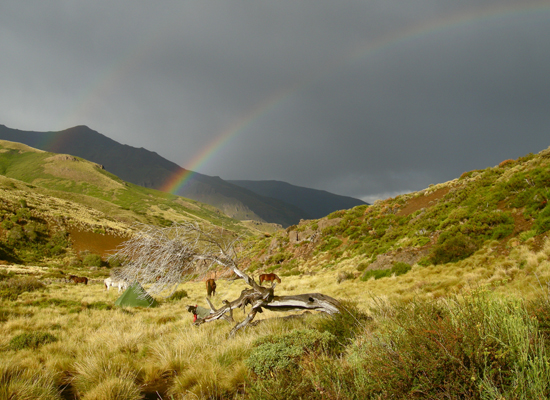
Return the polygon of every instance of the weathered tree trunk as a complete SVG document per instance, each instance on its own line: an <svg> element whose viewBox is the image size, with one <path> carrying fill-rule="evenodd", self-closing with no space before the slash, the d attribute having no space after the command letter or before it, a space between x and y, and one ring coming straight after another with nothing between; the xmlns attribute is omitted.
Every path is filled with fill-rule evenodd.
<svg viewBox="0 0 550 400"><path fill-rule="evenodd" d="M215 309L209 300L207 300L211 308L211 314L204 318L198 319L193 323L196 325L214 321L223 318L229 321L233 321L233 310L239 308L245 309L246 305L251 305L252 309L244 320L235 325L230 334L231 337L240 329L249 325L255 317L258 312L262 313L264 309L275 311L313 310L327 313L331 315L340 312L340 303L336 300L328 296L318 293L314 293L286 296L274 296L273 292L276 284L265 288L256 284L251 278L249 278L255 288L243 290L239 298L231 302L225 301L225 304L219 309Z"/></svg>

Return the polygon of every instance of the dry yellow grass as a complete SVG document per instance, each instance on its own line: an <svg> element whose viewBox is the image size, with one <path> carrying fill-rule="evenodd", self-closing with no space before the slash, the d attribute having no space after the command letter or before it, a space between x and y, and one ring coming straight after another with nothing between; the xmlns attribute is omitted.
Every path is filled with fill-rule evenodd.
<svg viewBox="0 0 550 400"><path fill-rule="evenodd" d="M254 339L268 334L288 332L312 322L308 319L291 321L271 320L239 332L235 339L227 339L232 326L223 320L194 327L191 314L186 311L187 304L206 306L204 282L188 282L178 287L187 291L189 297L176 302L162 301L160 307L153 309L93 309L92 304L113 304L119 295L117 290L106 291L98 279L86 286L69 283L52 283L43 291L22 294L17 301L2 304L2 309L8 312L5 322L0 324L0 367L10 379L0 383L0 393L15 393L17 388L28 387L37 399L57 399L56 388L66 387L79 398L94 399L122 398L130 400L140 398L141 393L158 391L168 398L206 398L210 396L230 396L245 383L247 372L244 363L250 353ZM543 291L550 280L550 240L538 251L531 251L528 242L515 246L507 258L497 255L492 243L468 259L454 264L424 267L416 265L405 275L375 280L348 279L338 283L337 275L342 269L352 273L353 261L314 273L284 277L275 290L278 295L318 292L343 300L353 300L366 312L390 301L417 298L437 298L457 292L484 287L503 295L530 298ZM39 331L51 333L59 340L33 349L11 350L10 340L20 334ZM216 307L221 306L224 299L234 300L246 286L241 280L232 281L218 279L217 295L211 300ZM277 318L281 313L265 311L257 319ZM245 318L242 310L235 310L234 315L237 320ZM30 272L18 267L17 272ZM58 305L49 305L55 299Z"/></svg>

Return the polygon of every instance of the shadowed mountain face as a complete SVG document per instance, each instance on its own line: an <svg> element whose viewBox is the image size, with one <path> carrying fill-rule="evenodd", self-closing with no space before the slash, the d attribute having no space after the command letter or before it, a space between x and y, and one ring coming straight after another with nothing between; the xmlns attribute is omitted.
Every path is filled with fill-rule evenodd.
<svg viewBox="0 0 550 400"><path fill-rule="evenodd" d="M40 132L16 130L0 125L0 139L22 143L38 149L56 153L70 154L103 165L106 170L126 181L148 188L159 189L173 176L182 174L185 170L176 164L165 159L154 152L121 144L85 126L79 126L57 132ZM276 199L262 196L239 186L227 182L218 177L212 177L189 171L191 175L184 186L178 190L175 194L215 206L231 217L242 220L256 220L281 224L284 227L297 223L302 219L310 217L305 211Z"/></svg>
<svg viewBox="0 0 550 400"><path fill-rule="evenodd" d="M368 204L363 201L355 198L333 194L325 191L295 186L288 183L274 180L261 181L239 180L228 180L227 182L237 185L263 196L275 198L304 210L314 219L318 219L324 217L333 212L338 210L349 209L359 205Z"/></svg>

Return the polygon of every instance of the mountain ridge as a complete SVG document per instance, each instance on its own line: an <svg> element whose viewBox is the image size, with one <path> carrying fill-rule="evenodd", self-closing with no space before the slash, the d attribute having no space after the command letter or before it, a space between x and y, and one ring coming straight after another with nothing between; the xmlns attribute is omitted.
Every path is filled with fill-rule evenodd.
<svg viewBox="0 0 550 400"><path fill-rule="evenodd" d="M229 182L252 191L260 195L277 199L302 209L307 209L311 219L319 219L339 209L349 209L359 205L364 205L369 204L359 199L335 194L327 191L297 186L286 182L275 180L226 180ZM321 197L324 201L318 201Z"/></svg>
<svg viewBox="0 0 550 400"><path fill-rule="evenodd" d="M179 175L187 170L151 151L121 144L96 131L82 125L55 132L23 131L0 125L0 139L23 143L35 148L56 153L71 154L102 165L110 172L124 180L140 186L160 190L166 181L175 175ZM308 215L305 211L276 199L265 197L236 185L231 184L218 177L213 177L190 171L190 176L185 185L174 194L209 204L218 208L231 217L242 220L256 220L262 222L278 223L284 227L297 223Z"/></svg>

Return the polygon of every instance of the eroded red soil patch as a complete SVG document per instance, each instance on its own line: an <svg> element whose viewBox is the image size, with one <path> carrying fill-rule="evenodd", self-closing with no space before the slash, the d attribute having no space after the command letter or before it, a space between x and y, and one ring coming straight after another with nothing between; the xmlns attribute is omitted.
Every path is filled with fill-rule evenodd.
<svg viewBox="0 0 550 400"><path fill-rule="evenodd" d="M92 253L99 254L104 259L115 252L117 247L127 239L109 234L101 234L88 231L70 230L69 233L73 245L73 249L78 253L86 250Z"/></svg>
<svg viewBox="0 0 550 400"><path fill-rule="evenodd" d="M437 200L445 196L449 192L449 188L445 187L439 189L428 195L421 195L411 199L407 201L406 205L398 211L396 215L401 216L405 216L411 214L416 211L434 205Z"/></svg>

